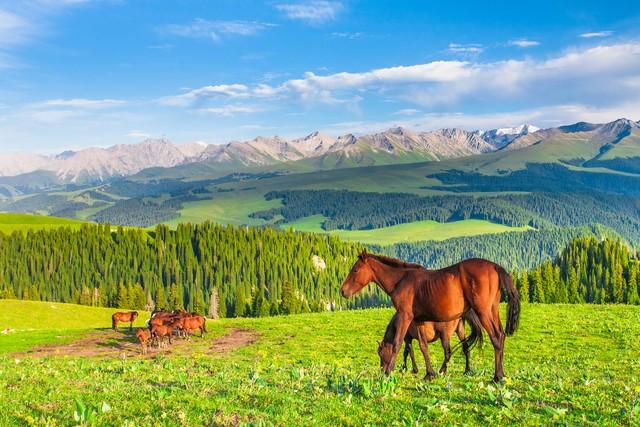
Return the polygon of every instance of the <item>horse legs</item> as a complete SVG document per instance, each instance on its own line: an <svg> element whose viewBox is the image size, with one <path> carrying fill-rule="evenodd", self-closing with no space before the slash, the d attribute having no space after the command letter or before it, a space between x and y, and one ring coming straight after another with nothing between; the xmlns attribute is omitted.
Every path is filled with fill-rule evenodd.
<svg viewBox="0 0 640 427"><path fill-rule="evenodd" d="M485 311L478 313L480 321L483 327L487 331L494 349L495 365L494 382L498 382L504 378L503 363L503 355L505 335L500 322L498 310L499 306L495 305L490 313Z"/></svg>
<svg viewBox="0 0 640 427"><path fill-rule="evenodd" d="M410 350L410 354L412 365L412 372L414 375L418 373L419 372L417 364L415 358L414 350L412 345L411 344L409 348ZM405 366L406 364L406 356L405 358Z"/></svg>
<svg viewBox="0 0 640 427"><path fill-rule="evenodd" d="M425 360L426 368L427 373L424 378L426 380L430 380L436 377L436 374L430 362L430 358L428 352L428 346L426 337L425 337L421 328L418 328L418 337L419 345Z"/></svg>
<svg viewBox="0 0 640 427"><path fill-rule="evenodd" d="M412 345L409 341L408 343L405 339L405 344L403 356L403 364L401 368L401 370L406 371L407 369L407 358L409 354L412 349Z"/></svg>
<svg viewBox="0 0 640 427"><path fill-rule="evenodd" d="M465 358L465 369L464 373L467 374L471 372L470 359L470 351L468 343L464 341L466 336L465 335L464 322L461 318L457 326L456 333L459 339L462 343L462 347Z"/></svg>
<svg viewBox="0 0 640 427"><path fill-rule="evenodd" d="M439 372L442 375L446 374L447 370L447 364L451 356L450 338L445 336L444 337L444 333L442 337L441 335L441 342L444 352L444 359L441 367Z"/></svg>
<svg viewBox="0 0 640 427"><path fill-rule="evenodd" d="M392 352L391 359L388 365L385 369L385 375L389 375L392 371L395 365L396 359L409 327L414 317L410 313L402 312L398 312L397 322L396 327L396 334L394 340Z"/></svg>
<svg viewBox="0 0 640 427"><path fill-rule="evenodd" d="M130 331L132 331L133 319L130 323Z"/></svg>

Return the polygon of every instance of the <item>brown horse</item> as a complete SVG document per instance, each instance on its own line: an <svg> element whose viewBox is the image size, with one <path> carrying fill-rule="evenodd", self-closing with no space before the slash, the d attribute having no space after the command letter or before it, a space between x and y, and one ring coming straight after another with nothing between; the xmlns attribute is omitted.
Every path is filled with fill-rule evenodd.
<svg viewBox="0 0 640 427"><path fill-rule="evenodd" d="M130 322L130 330L132 330L132 324L136 319L138 315L138 311L132 311L130 312L117 312L112 315L112 327L116 332L118 329L118 322Z"/></svg>
<svg viewBox="0 0 640 427"><path fill-rule="evenodd" d="M148 345L151 340L151 332L149 329L145 328L138 328L136 332L136 336L138 339L141 345L142 353L143 355L147 354Z"/></svg>
<svg viewBox="0 0 640 427"><path fill-rule="evenodd" d="M462 344L466 362L465 369L465 373L470 372L470 351L469 346L465 339L464 321L461 319L448 322L424 322L420 323L412 322L404 339L405 347L404 352L403 369L407 369L407 358L410 354L412 363L413 373L417 375L418 371L413 350L412 342L414 339L418 340L420 348L424 357L427 371L425 379L433 379L436 375L430 362L430 358L428 352L428 343L434 342L439 339L441 342L444 352L444 358L443 363L440 369L440 374L445 374L447 370L447 365L452 353L450 343L451 337L455 331ZM383 340L379 345L378 350L381 366L384 370L389 365L393 352L393 341L395 337L396 330L397 312L388 324Z"/></svg>
<svg viewBox="0 0 640 427"><path fill-rule="evenodd" d="M499 381L504 377L503 366L503 355L505 334L499 317L500 287L506 293L508 301L506 335L512 335L516 330L519 322L520 306L519 295L509 274L500 266L487 260L477 259L470 259L440 270L429 271L413 263L408 263L388 257L372 255L362 252L341 287L341 294L348 299L372 281L390 296L398 315L396 332L393 342L392 354L384 373L388 375L393 369L398 352L409 327L412 321L422 322L427 321L446 322L458 319L462 317L469 322L473 333L465 340L471 348L475 342L482 340L482 327L488 334L494 347L495 363L494 381Z"/></svg>
<svg viewBox="0 0 640 427"><path fill-rule="evenodd" d="M184 331L186 336L193 331L200 330L200 337L204 337L204 334L207 332L206 327L206 318L202 316L193 313L185 315L176 320L178 327Z"/></svg>

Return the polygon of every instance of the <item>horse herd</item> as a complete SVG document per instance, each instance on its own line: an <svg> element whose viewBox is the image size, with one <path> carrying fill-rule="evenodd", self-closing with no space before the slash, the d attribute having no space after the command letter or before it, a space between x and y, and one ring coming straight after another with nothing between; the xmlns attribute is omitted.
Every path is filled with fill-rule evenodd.
<svg viewBox="0 0 640 427"><path fill-rule="evenodd" d="M361 252L341 288L342 297L350 298L371 282L375 283L390 297L396 312L387 327L383 340L379 344L378 353L382 370L388 375L393 370L400 347L405 342L404 364L406 368L406 358L410 353L413 364L413 371L417 372L411 343L414 338L418 340L427 368L426 380L436 376L429 360L427 343L440 339L445 352L444 362L440 372L444 373L452 352L449 342L453 332L457 332L466 358L465 372L470 371L469 352L473 346L482 341L483 329L487 332L494 349L495 363L494 382L504 379L503 358L505 335L511 335L515 332L518 326L520 314L519 294L510 276L501 266L483 259L469 259L441 270L428 270L418 264L405 262L389 257ZM501 288L507 300L506 334L500 319ZM471 335L465 338L464 321L470 323Z"/></svg>
<svg viewBox="0 0 640 427"><path fill-rule="evenodd" d="M387 376L394 368L401 345L405 342L404 367L410 354L415 374L417 369L411 341L417 339L425 360L427 371L425 379L430 379L436 376L429 359L428 343L440 339L446 356L439 373L445 373L452 353L461 345L466 359L465 373L470 371L469 353L474 345L482 342L483 330L488 334L494 349L495 366L494 381L504 379L503 358L505 336L514 334L518 326L520 314L519 294L510 276L501 266L483 259L469 259L441 270L428 270L418 264L405 262L389 257L362 252L343 283L340 291L343 297L350 298L372 282L377 284L389 296L396 310L386 329L384 336L378 347L381 368ZM136 333L145 355L149 344L161 347L172 340L173 333L186 338L191 333L199 330L202 337L206 331L206 319L200 315L183 311L156 310L147 322L147 328L139 328ZM119 322L129 322L131 328L139 313L134 311L114 313L112 317L112 326L116 331ZM500 315L501 289L505 294L507 305L506 331L502 326ZM455 331L461 342L452 350L449 341ZM465 338L465 321L470 325L471 334Z"/></svg>
<svg viewBox="0 0 640 427"><path fill-rule="evenodd" d="M206 332L206 318L196 313L189 313L183 310L168 311L162 309L153 311L150 318L146 323L148 327L137 329L136 336L140 342L142 354L147 354L149 345L155 346L159 348L166 347L167 343L172 345L172 337L174 334L187 339L193 333L199 331L202 338ZM138 315L138 311L132 311L128 312L117 312L112 315L112 328L117 331L119 322L130 323L130 330L132 330L132 326Z"/></svg>

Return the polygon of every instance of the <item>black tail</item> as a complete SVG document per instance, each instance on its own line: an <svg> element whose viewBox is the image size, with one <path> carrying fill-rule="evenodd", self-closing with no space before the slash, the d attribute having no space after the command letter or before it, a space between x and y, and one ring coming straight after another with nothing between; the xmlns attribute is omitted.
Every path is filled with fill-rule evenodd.
<svg viewBox="0 0 640 427"><path fill-rule="evenodd" d="M507 322L505 331L507 335L513 335L518 328L520 315L520 300L519 293L513 282L511 276L501 267L497 267L497 271L499 275L499 281L501 289L506 293L508 305L507 314Z"/></svg>
<svg viewBox="0 0 640 427"><path fill-rule="evenodd" d="M469 351L477 345L480 347L482 346L483 338L483 329L479 319L477 315L473 309L469 309L463 316L463 318L470 326L471 330L471 334L462 341L455 345L451 352L449 357L446 361L447 364L450 358L458 349L462 347L466 347Z"/></svg>

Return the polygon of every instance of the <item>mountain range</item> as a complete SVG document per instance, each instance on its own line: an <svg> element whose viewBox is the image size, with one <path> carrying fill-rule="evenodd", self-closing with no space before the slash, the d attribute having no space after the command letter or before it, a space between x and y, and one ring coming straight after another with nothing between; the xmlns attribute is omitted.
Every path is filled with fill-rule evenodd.
<svg viewBox="0 0 640 427"><path fill-rule="evenodd" d="M49 156L30 153L3 154L0 158L0 177L16 177L26 179L31 175L44 172L52 182L77 184L105 182L116 177L132 176L148 168L168 168L199 163L226 169L250 166L263 166L291 162L306 162L315 168L326 169L342 167L444 160L465 156L520 149L558 138L579 138L600 144L602 155L627 136L640 136L640 124L625 118L603 124L580 123L541 130L531 125L480 131L470 131L454 128L440 129L427 132L416 132L404 127L392 128L384 132L362 135L347 134L336 138L321 132L314 132L302 138L288 139L277 136L256 138L246 142L234 141L224 144L191 143L178 145L164 139L148 139L136 144L118 145L107 148L91 148L75 151L67 151Z"/></svg>

